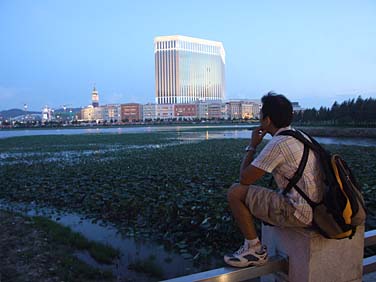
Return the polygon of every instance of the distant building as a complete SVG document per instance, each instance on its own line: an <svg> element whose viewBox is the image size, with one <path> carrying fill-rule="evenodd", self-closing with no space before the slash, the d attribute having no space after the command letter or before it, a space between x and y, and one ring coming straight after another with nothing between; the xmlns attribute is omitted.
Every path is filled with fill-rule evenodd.
<svg viewBox="0 0 376 282"><path fill-rule="evenodd" d="M95 87L95 85L92 92L92 105L94 108L99 106L99 97L98 92Z"/></svg>
<svg viewBox="0 0 376 282"><path fill-rule="evenodd" d="M90 105L87 107L82 109L81 112L81 119L84 121L94 122L94 121L98 123L102 122L106 119L105 118L106 107L100 106L102 107L94 107L91 105Z"/></svg>
<svg viewBox="0 0 376 282"><path fill-rule="evenodd" d="M174 107L174 117L178 119L189 119L191 120L197 118L197 108L198 108L197 104L175 104Z"/></svg>
<svg viewBox="0 0 376 282"><path fill-rule="evenodd" d="M261 102L254 100L231 100L226 103L227 109L228 118L233 119L259 119L260 115Z"/></svg>
<svg viewBox="0 0 376 282"><path fill-rule="evenodd" d="M42 122L47 122L52 120L53 118L53 110L47 106L45 106L42 110Z"/></svg>
<svg viewBox="0 0 376 282"><path fill-rule="evenodd" d="M156 119L156 104L153 104L149 103L144 105L143 106L143 121L152 121Z"/></svg>
<svg viewBox="0 0 376 282"><path fill-rule="evenodd" d="M303 111L303 109L299 104L298 102L293 102L291 103L293 107L293 111L296 112Z"/></svg>
<svg viewBox="0 0 376 282"><path fill-rule="evenodd" d="M91 121L93 116L94 108L92 105L89 106L81 109L81 115L80 113L81 120L86 121Z"/></svg>
<svg viewBox="0 0 376 282"><path fill-rule="evenodd" d="M193 103L198 101L217 100L223 100L225 96L225 51L221 42L207 40L177 35L172 36L161 36L154 39L155 68L156 104L172 104Z"/></svg>
<svg viewBox="0 0 376 282"><path fill-rule="evenodd" d="M105 116L106 108L105 106L97 106L99 107L94 107L93 110L92 121L94 121L98 123L103 122L105 120Z"/></svg>
<svg viewBox="0 0 376 282"><path fill-rule="evenodd" d="M240 119L242 116L242 102L240 101L230 101L228 102L227 103L227 107L228 115L230 119Z"/></svg>
<svg viewBox="0 0 376 282"><path fill-rule="evenodd" d="M156 104L156 119L166 120L167 119L173 119L174 117L174 104Z"/></svg>
<svg viewBox="0 0 376 282"><path fill-rule="evenodd" d="M135 103L129 103L125 104L121 104L121 120L123 121L127 121L132 122L139 121L143 119L143 115L142 110L143 112L143 107L141 104Z"/></svg>
<svg viewBox="0 0 376 282"><path fill-rule="evenodd" d="M208 103L208 119L220 119L224 118L224 111L223 113L225 103L219 101L217 102L212 102Z"/></svg>
<svg viewBox="0 0 376 282"><path fill-rule="evenodd" d="M109 122L120 122L121 120L121 106L117 104L111 104L103 107L103 120Z"/></svg>
<svg viewBox="0 0 376 282"><path fill-rule="evenodd" d="M208 119L209 111L209 103L205 102L199 102L197 103L198 109L198 119Z"/></svg>

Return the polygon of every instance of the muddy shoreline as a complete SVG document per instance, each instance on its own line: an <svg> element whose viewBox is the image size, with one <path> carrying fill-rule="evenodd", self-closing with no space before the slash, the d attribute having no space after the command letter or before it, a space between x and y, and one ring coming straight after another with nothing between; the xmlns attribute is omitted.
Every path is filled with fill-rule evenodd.
<svg viewBox="0 0 376 282"><path fill-rule="evenodd" d="M19 282L31 281L50 282L73 281L81 282L98 281L104 282L115 281L115 277L109 272L102 272L92 268L79 260L74 255L75 250L71 245L58 242L47 232L38 226L32 218L17 213L1 210L0 211L0 281Z"/></svg>

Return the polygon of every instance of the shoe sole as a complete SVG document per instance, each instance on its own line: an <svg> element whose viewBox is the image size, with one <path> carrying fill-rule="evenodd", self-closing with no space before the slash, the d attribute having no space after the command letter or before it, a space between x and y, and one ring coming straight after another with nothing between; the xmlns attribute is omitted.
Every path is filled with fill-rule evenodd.
<svg viewBox="0 0 376 282"><path fill-rule="evenodd" d="M224 259L225 263L231 266L241 268L255 266L261 266L267 263L268 259L268 257L265 257L264 259L257 261L250 261L245 263L240 261L238 262Z"/></svg>

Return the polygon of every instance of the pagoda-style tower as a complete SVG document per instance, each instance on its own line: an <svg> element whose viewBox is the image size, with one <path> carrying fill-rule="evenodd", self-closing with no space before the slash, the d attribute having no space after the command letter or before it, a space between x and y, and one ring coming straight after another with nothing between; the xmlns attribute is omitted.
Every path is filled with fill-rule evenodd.
<svg viewBox="0 0 376 282"><path fill-rule="evenodd" d="M95 85L92 92L92 106L94 107L98 107L99 105L99 97L98 92L95 87Z"/></svg>

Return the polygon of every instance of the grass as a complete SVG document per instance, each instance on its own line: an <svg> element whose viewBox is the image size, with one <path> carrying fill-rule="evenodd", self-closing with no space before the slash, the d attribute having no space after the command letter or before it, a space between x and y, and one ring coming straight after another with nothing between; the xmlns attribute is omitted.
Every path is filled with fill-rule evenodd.
<svg viewBox="0 0 376 282"><path fill-rule="evenodd" d="M75 281L79 282L84 281L97 281L100 276L100 279L108 280L112 281L114 277L110 271L101 271L90 267L76 258L71 256L63 256L61 264L62 268L62 272L63 272L61 276L63 277L64 281Z"/></svg>
<svg viewBox="0 0 376 282"><path fill-rule="evenodd" d="M54 242L69 246L75 249L82 250L88 250L90 254L97 262L109 264L113 262L113 260L119 256L119 251L112 248L112 247L105 245L96 242L90 241L80 234L72 231L69 227L65 227L53 221L43 217L33 217L33 220L37 228L44 230L50 237Z"/></svg>
<svg viewBox="0 0 376 282"><path fill-rule="evenodd" d="M133 262L129 264L128 268L137 272L139 272L147 274L155 278L159 278L159 279L163 278L164 274L162 270L157 264L155 261L155 257L151 256L146 259L142 260L138 259Z"/></svg>
<svg viewBox="0 0 376 282"><path fill-rule="evenodd" d="M82 240L76 240L78 236L73 236L66 228L60 227L55 223L47 219L28 217L15 212L4 211L0 210L0 218L3 229L0 235L0 249L1 257L0 272L3 276L4 281L69 281L73 282L106 281L114 281L115 279L111 271L102 271L94 268L79 260L74 254L77 250L75 246L82 245ZM68 239L63 239L64 235Z"/></svg>

